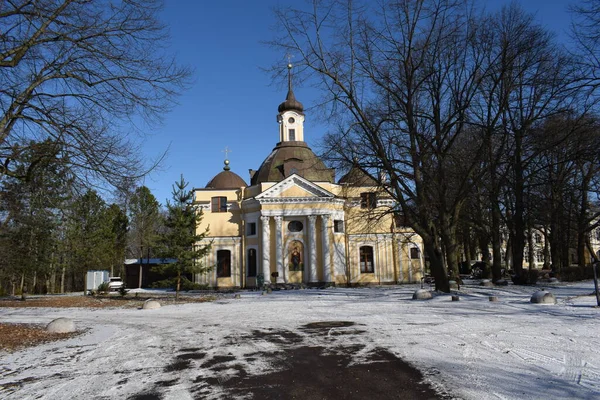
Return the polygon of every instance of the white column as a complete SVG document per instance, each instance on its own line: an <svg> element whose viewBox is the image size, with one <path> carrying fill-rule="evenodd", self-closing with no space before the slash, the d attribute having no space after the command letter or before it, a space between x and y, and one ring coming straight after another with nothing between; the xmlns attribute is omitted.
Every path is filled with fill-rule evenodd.
<svg viewBox="0 0 600 400"><path fill-rule="evenodd" d="M282 224L283 216L275 216L276 232L276 238L275 242L276 250L276 263L278 275L277 279L277 283L285 283L284 275L283 260L282 235Z"/></svg>
<svg viewBox="0 0 600 400"><path fill-rule="evenodd" d="M331 273L330 251L329 222L330 215L321 215L322 227L322 237L323 259L323 282L332 282Z"/></svg>
<svg viewBox="0 0 600 400"><path fill-rule="evenodd" d="M265 283L271 283L270 278L271 274L270 269L270 228L269 224L270 216L261 216L262 234L262 272L264 276Z"/></svg>
<svg viewBox="0 0 600 400"><path fill-rule="evenodd" d="M317 269L317 260L316 237L316 215L311 215L307 217L308 221L308 247L309 257L308 270L305 269L305 281L310 282L318 282Z"/></svg>

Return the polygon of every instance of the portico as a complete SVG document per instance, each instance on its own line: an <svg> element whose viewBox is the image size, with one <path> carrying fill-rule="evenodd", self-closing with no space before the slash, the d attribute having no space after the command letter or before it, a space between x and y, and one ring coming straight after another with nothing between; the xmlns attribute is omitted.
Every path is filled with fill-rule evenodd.
<svg viewBox="0 0 600 400"><path fill-rule="evenodd" d="M321 249L327 250L329 246L331 226L329 224L330 214L314 215L297 214L288 216L282 215L261 215L262 271L266 281L270 276L273 283L297 283L291 281L290 276L290 252L283 244L299 238L302 243L306 243L300 256L302 261L302 283L332 283L332 272L333 268L329 251L319 251L317 233L317 220L320 224L322 244ZM299 235L292 233L292 237L285 240L290 234L287 224L300 222L303 227ZM319 266L318 253L322 253L321 263ZM270 254L275 254L275 260L271 260ZM308 221L306 229L302 220Z"/></svg>

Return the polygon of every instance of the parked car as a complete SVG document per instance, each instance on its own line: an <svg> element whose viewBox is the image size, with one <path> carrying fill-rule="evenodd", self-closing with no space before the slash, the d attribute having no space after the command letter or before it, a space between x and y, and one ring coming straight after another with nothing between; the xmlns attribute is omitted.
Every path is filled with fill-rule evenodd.
<svg viewBox="0 0 600 400"><path fill-rule="evenodd" d="M121 278L119 277L110 277L109 279L108 286L109 292L114 291L118 291L122 288L124 284Z"/></svg>

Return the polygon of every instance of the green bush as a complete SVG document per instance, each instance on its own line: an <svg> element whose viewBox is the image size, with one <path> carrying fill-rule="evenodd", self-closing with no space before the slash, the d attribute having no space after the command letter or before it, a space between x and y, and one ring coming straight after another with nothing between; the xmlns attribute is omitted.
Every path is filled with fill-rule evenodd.
<svg viewBox="0 0 600 400"><path fill-rule="evenodd" d="M593 279L594 275L592 265L588 265L584 267L574 266L561 268L560 272L556 276L562 281L567 281L569 282L585 280L589 279Z"/></svg>
<svg viewBox="0 0 600 400"><path fill-rule="evenodd" d="M107 293L109 290L109 282L102 282L98 287L98 293Z"/></svg>
<svg viewBox="0 0 600 400"><path fill-rule="evenodd" d="M208 285L195 283L184 277L181 277L181 284L180 291L199 290L204 290L208 289ZM171 278L158 281L151 285L154 288L168 288L176 290L177 280L176 278Z"/></svg>

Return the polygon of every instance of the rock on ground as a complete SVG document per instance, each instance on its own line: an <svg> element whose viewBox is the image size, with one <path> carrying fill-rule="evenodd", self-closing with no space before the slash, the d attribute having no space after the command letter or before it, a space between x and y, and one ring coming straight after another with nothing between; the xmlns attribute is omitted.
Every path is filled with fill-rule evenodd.
<svg viewBox="0 0 600 400"><path fill-rule="evenodd" d="M46 327L46 331L53 333L68 333L75 332L76 328L75 327L74 321L68 318L57 318L49 323Z"/></svg>
<svg viewBox="0 0 600 400"><path fill-rule="evenodd" d="M556 303L556 299L555 297L552 293L544 291L539 291L534 293L531 297L530 301L531 303L542 304L554 304Z"/></svg>
<svg viewBox="0 0 600 400"><path fill-rule="evenodd" d="M146 310L151 309L157 309L161 307L160 303L158 301L149 299L150 300L145 301L142 307L142 309Z"/></svg>
<svg viewBox="0 0 600 400"><path fill-rule="evenodd" d="M431 292L427 290L423 289L419 289L413 293L413 300L423 300L430 299L433 297Z"/></svg>

